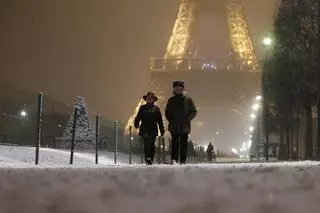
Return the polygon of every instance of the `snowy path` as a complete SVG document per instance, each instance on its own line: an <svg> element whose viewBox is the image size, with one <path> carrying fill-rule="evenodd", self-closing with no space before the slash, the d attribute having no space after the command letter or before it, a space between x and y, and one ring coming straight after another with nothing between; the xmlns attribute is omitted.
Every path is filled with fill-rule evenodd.
<svg viewBox="0 0 320 213"><path fill-rule="evenodd" d="M210 212L219 213L318 213L320 206L320 176L319 163L311 162L300 162L296 163L242 164L190 165L180 167L168 166L154 166L150 167L138 166L106 166L102 168L89 168L39 169L34 168L18 169L0 168L0 213L30 212L35 213L100 213L104 212L113 213L142 213L146 212L159 213L206 213Z"/></svg>

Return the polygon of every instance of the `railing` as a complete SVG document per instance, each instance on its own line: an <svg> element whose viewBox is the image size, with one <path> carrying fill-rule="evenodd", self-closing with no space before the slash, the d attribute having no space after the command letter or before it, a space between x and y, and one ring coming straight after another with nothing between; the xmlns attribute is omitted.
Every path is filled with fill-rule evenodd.
<svg viewBox="0 0 320 213"><path fill-rule="evenodd" d="M140 137L132 131L132 126L129 132L124 132L124 125L120 122L90 113L90 109L86 109L85 104L80 107L77 101L75 105L69 105L58 102L43 94L34 93L14 88L6 85L0 84L0 161L5 162L9 162L33 164L93 164L144 163L143 148L143 143ZM156 163L170 163L170 143L159 138L156 142L156 155L154 161ZM204 158L200 151L191 150L189 156L189 162L205 162ZM82 121L86 121L86 125L83 125Z"/></svg>
<svg viewBox="0 0 320 213"><path fill-rule="evenodd" d="M150 63L150 69L155 71L159 70L177 71L182 70L186 70L219 71L248 71L255 72L259 71L259 66L258 61L254 60L241 60L223 59L219 59L213 60L215 59L199 58L189 58L175 59L155 58L151 58Z"/></svg>

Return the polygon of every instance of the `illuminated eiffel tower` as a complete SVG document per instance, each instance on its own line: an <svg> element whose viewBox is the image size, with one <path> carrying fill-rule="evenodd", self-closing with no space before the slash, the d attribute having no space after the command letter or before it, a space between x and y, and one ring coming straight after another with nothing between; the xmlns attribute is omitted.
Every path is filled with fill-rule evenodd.
<svg viewBox="0 0 320 213"><path fill-rule="evenodd" d="M241 0L227 0L225 4L225 12L228 26L228 30L231 47L232 57L224 60L218 60L199 58L194 57L195 53L193 46L193 35L197 18L197 10L199 1L195 0L181 0L180 6L170 39L168 43L165 56L162 58L151 58L150 64L151 74L151 80L149 89L155 92L159 98L157 103L163 111L166 103L172 92L172 80L185 80L188 92L192 94L196 104L199 109L203 106L216 106L218 105L234 109L239 109L248 103L248 101L260 93L260 71L249 33ZM141 98L133 113L126 125L127 131L133 123L134 118L138 111L140 106L144 102Z"/></svg>

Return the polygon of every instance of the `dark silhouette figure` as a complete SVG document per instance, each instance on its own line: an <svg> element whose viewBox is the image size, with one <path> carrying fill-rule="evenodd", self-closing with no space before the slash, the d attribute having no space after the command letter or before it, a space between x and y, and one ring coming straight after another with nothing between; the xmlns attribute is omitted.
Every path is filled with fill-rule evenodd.
<svg viewBox="0 0 320 213"><path fill-rule="evenodd" d="M165 115L169 123L169 130L171 134L172 138L171 159L172 163L178 162L180 159L180 163L182 164L186 163L187 156L188 142L188 136L191 130L191 123L192 119L196 116L197 111L193 101L190 97L186 96L186 93L184 89L184 81L173 81L173 96L168 100L165 111Z"/></svg>
<svg viewBox="0 0 320 213"><path fill-rule="evenodd" d="M149 92L142 97L147 103L141 106L135 119L134 124L135 128L139 128L139 135L142 136L144 143L144 148L145 160L146 164L150 165L153 163L155 151L155 141L158 134L158 126L162 137L164 134L164 127L161 113L159 107L154 104L158 99L153 92Z"/></svg>
<svg viewBox="0 0 320 213"><path fill-rule="evenodd" d="M193 143L190 139L188 142L188 146L187 148L188 152L187 156L188 156L190 161L192 161L192 157L193 159L196 155L196 151Z"/></svg>
<svg viewBox="0 0 320 213"><path fill-rule="evenodd" d="M213 159L215 154L214 153L214 148L212 144L213 143L209 143L209 144L207 148L207 153L208 161L211 162L212 162Z"/></svg>

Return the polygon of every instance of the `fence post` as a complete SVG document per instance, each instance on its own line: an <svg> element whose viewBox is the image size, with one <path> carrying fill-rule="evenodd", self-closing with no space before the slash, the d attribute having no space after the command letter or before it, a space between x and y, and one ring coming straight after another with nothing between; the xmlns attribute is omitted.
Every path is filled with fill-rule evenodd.
<svg viewBox="0 0 320 213"><path fill-rule="evenodd" d="M41 141L41 136L42 124L41 119L42 121L43 102L43 95L44 94L40 93L38 94L37 117L37 122L36 139L36 147L35 160L35 164L38 165L39 161L39 152Z"/></svg>
<svg viewBox="0 0 320 213"><path fill-rule="evenodd" d="M119 131L118 126L119 128L118 121L115 121L114 124L115 134L115 138L114 136L115 140L114 139L115 143L114 156L114 164L117 164L117 159L118 143L118 137Z"/></svg>
<svg viewBox="0 0 320 213"><path fill-rule="evenodd" d="M132 126L130 126L129 129L129 164L132 164Z"/></svg>
<svg viewBox="0 0 320 213"><path fill-rule="evenodd" d="M78 113L78 109L76 106L74 114L74 121L72 131L71 149L70 156L70 164L73 164L74 150L75 139L76 131L77 119Z"/></svg>
<svg viewBox="0 0 320 213"><path fill-rule="evenodd" d="M96 119L96 134L95 136L96 140L95 155L95 163L98 164L98 155L99 143L100 145L99 140L100 135L99 132L99 124L100 126L99 122L100 124L99 120L99 116L97 114L95 121Z"/></svg>
<svg viewBox="0 0 320 213"><path fill-rule="evenodd" d="M56 137L54 137L53 140L53 148L56 149Z"/></svg>

